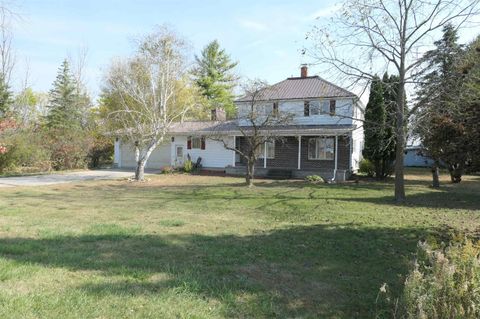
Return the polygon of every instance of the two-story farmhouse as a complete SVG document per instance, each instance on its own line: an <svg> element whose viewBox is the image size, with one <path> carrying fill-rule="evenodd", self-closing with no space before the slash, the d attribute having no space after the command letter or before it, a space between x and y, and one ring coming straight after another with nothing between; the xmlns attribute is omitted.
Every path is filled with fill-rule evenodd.
<svg viewBox="0 0 480 319"><path fill-rule="evenodd" d="M261 149L256 165L255 175L264 177L279 171L288 172L291 177L303 177L307 175L317 174L327 179L345 180L351 172L358 169L363 143L363 129L359 120L363 115L359 100L356 95L317 76L307 76L307 66L302 66L300 77L292 77L271 86L254 105L263 112L280 112L291 114L291 120L287 123L277 125L269 130L279 137L278 141L266 142ZM226 121L224 113L220 110L212 110L212 121L183 122L175 124L170 130L170 135L166 142L157 148L148 161L147 168L160 168L164 166L182 166L188 156L195 162L200 156L203 169L222 170L229 174L245 174L246 167L245 160L232 150L225 148L219 137L231 148L241 149L245 143L245 126L249 125L248 121L243 121L242 116L247 110L251 101L247 95L235 101L239 119ZM135 167L133 147L118 140L115 144L115 164L119 167Z"/></svg>

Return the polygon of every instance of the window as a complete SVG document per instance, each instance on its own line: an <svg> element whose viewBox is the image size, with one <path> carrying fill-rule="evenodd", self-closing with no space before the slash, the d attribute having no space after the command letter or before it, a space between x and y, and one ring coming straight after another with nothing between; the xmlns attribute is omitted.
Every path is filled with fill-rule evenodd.
<svg viewBox="0 0 480 319"><path fill-rule="evenodd" d="M205 148L205 138L203 137L188 137L187 142L187 149L200 149L204 150Z"/></svg>
<svg viewBox="0 0 480 319"><path fill-rule="evenodd" d="M321 106L319 101L305 101L304 104L304 116L310 116L319 115L321 112Z"/></svg>
<svg viewBox="0 0 480 319"><path fill-rule="evenodd" d="M317 138L310 138L308 142L308 160L334 160L334 138L328 137L319 137Z"/></svg>
<svg viewBox="0 0 480 319"><path fill-rule="evenodd" d="M336 100L330 100L330 107L329 111L330 115L333 115L331 116L335 115L336 107Z"/></svg>
<svg viewBox="0 0 480 319"><path fill-rule="evenodd" d="M271 114L272 114L273 110L273 104L267 104L263 105L263 115L267 116Z"/></svg>
<svg viewBox="0 0 480 319"><path fill-rule="evenodd" d="M267 159L274 159L275 157L275 144L272 140L272 142L267 142L261 145L259 149L259 158L264 158L265 150L265 145L266 147L266 151Z"/></svg>

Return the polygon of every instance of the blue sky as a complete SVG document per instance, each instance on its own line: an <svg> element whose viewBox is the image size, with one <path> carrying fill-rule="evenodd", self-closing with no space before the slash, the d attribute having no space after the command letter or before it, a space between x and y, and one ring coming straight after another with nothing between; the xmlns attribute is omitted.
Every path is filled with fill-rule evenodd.
<svg viewBox="0 0 480 319"><path fill-rule="evenodd" d="M300 53L305 35L315 22L314 16L322 16L331 11L334 1L218 1L208 0L198 1L148 0L132 1L115 1L111 0L97 1L79 1L26 0L18 4L22 19L15 27L14 43L18 57L17 74L23 75L22 69L27 59L29 65L30 81L35 90L46 91L50 88L62 60L69 54L74 56L81 47L88 47L86 78L88 86L94 96L98 94L102 74L113 57L126 56L133 51L132 37L151 31L155 25L169 24L192 43L192 53L198 53L206 44L214 39L218 39L220 43L234 59L239 61L237 72L242 77L261 78L273 83L299 72L299 65L305 61Z"/></svg>
<svg viewBox="0 0 480 319"><path fill-rule="evenodd" d="M273 84L289 76L299 74L300 63L310 62L299 53L304 44L305 35L316 22L315 17L324 20L335 7L336 0L309 1L305 0L278 0L274 1L260 0L215 1L211 0L194 1L156 0L119 1L109 0L24 0L17 3L18 11L23 18L14 27L14 45L18 56L17 81L23 76L25 61L28 61L31 87L39 91L49 91L61 61L69 54L74 56L82 46L88 48L86 79L87 85L93 97L97 96L100 90L102 74L113 57L128 56L134 49L132 39L137 35L148 33L157 25L169 24L192 43L192 54L199 53L206 44L214 39L218 39L220 43L235 60L240 61L236 72L241 76L247 78L262 78ZM313 69L309 73L321 71Z"/></svg>

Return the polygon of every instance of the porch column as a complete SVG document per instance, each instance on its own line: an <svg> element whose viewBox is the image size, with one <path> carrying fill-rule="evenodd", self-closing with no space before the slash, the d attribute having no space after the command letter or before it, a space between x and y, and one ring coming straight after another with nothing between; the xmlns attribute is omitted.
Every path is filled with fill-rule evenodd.
<svg viewBox="0 0 480 319"><path fill-rule="evenodd" d="M268 167L267 166L267 142L264 142L264 168Z"/></svg>
<svg viewBox="0 0 480 319"><path fill-rule="evenodd" d="M301 168L301 136L302 135L298 136L298 160L297 169L300 170Z"/></svg>
<svg viewBox="0 0 480 319"><path fill-rule="evenodd" d="M236 150L235 152L236 146L236 136L233 136L233 147L234 151L233 152L232 167L235 167L236 161Z"/></svg>
<svg viewBox="0 0 480 319"><path fill-rule="evenodd" d="M336 174L338 165L338 135L335 135L335 158L334 175L334 179L336 178Z"/></svg>

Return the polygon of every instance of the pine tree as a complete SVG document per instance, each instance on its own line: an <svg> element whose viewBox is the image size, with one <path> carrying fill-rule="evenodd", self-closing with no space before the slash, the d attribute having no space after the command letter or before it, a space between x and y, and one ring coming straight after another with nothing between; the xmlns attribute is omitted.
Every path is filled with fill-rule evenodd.
<svg viewBox="0 0 480 319"><path fill-rule="evenodd" d="M10 90L9 86L6 82L4 78L0 76L0 118L3 118L10 110L11 106L13 102L12 93Z"/></svg>
<svg viewBox="0 0 480 319"><path fill-rule="evenodd" d="M383 84L379 77L375 77L371 83L369 100L365 110L364 135L365 137L363 155L366 159L372 162L375 168L375 175L378 179L383 177L382 166L384 156L385 142L385 128L386 118L384 94Z"/></svg>
<svg viewBox="0 0 480 319"><path fill-rule="evenodd" d="M423 147L427 154L433 158L437 167L441 161L447 165L451 175L452 182L460 182L466 160L467 151L465 147L466 143L463 124L460 110L462 106L459 102L461 79L461 75L457 70L456 64L462 53L462 47L457 43L458 39L457 31L453 25L446 25L443 29L443 35L441 39L434 42L436 48L427 52L423 58L425 66L420 77L420 84L417 93L416 107L418 111L416 115L415 132L421 139ZM434 186L437 187L438 168L434 166Z"/></svg>
<svg viewBox="0 0 480 319"><path fill-rule="evenodd" d="M63 129L74 129L80 127L82 115L78 105L79 97L77 93L77 87L74 79L70 72L68 60L64 60L58 72L56 79L53 84L53 88L49 93L49 98L48 113L46 117L46 125L48 128Z"/></svg>
<svg viewBox="0 0 480 319"><path fill-rule="evenodd" d="M398 85L399 77L395 75L389 75L385 72L382 81L384 92L385 112L386 116L385 117L384 142L382 170L382 176L386 177L392 173L395 158L396 144L395 128L396 126L396 109Z"/></svg>
<svg viewBox="0 0 480 319"><path fill-rule="evenodd" d="M201 57L195 56L197 65L193 72L196 84L200 87L201 93L207 100L212 108L221 107L225 109L229 118L235 116L235 108L233 102L233 90L237 77L231 72L239 62L232 62L230 56L220 46L217 40L214 40L205 47L201 53Z"/></svg>

